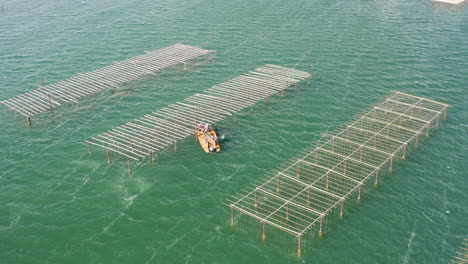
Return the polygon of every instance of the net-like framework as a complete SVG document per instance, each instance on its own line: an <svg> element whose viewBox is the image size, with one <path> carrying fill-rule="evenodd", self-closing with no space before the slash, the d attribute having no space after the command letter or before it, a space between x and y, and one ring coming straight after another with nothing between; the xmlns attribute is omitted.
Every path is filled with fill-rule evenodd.
<svg viewBox="0 0 468 264"><path fill-rule="evenodd" d="M31 116L37 114L44 112L49 111L53 114L54 108L64 103L77 103L81 98L122 84L136 79L147 74L151 74L163 69L183 63L185 67L187 61L205 55L209 54L213 51L191 46L179 44L176 44L169 47L149 52L120 62L116 62L112 64L87 73L79 74L69 79L45 86L42 86L37 89L0 102L6 108L27 117L28 123L31 124Z"/></svg>
<svg viewBox="0 0 468 264"><path fill-rule="evenodd" d="M461 264L468 264L468 238L465 238L460 247L459 246L459 251L456 252L456 256L455 254L450 261L450 263Z"/></svg>
<svg viewBox="0 0 468 264"><path fill-rule="evenodd" d="M155 153L171 145L177 146L178 141L191 136L195 136L197 124L201 122L214 123L232 115L245 108L253 105L264 98L267 102L269 97L279 92L283 93L286 88L292 85L296 85L299 81L310 77L309 73L304 72L293 69L275 65L267 65L208 89L204 92L193 95L180 102L175 103L139 118L85 141L88 145L88 149L91 153L91 145L101 147L107 150L107 157L110 164L110 152L118 153L132 160L139 160L151 156L153 162Z"/></svg>
<svg viewBox="0 0 468 264"><path fill-rule="evenodd" d="M325 135L318 144L305 150L300 158L296 158L287 163L283 167L267 176L265 180L243 190L241 194L237 195L230 199L228 205L231 210L231 223L234 224L236 211L260 221L263 225L263 237L266 238L266 225L272 226L297 237L298 243L298 252L300 255L302 238L314 227L318 229L321 235L324 218L328 216L332 210L339 210L342 216L346 200L354 194L360 199L362 186L371 179L378 183L379 172L385 168L392 169L394 158L405 159L407 148L410 143L417 145L421 136L428 135L432 124L438 126L441 115L446 116L449 105L424 98L400 92L393 92L382 101L375 104L366 112L341 127L334 133Z"/></svg>

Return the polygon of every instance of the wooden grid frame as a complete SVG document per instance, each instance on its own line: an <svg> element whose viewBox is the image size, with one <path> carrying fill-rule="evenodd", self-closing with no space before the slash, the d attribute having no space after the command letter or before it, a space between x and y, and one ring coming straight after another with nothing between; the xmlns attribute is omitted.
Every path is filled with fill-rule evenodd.
<svg viewBox="0 0 468 264"><path fill-rule="evenodd" d="M180 64L184 64L184 69L186 69L186 62L192 59L209 54L214 51L181 44L176 44L169 47L149 52L123 61L117 62L99 69L86 73L77 75L69 79L45 86L43 85L38 89L1 101L5 109L11 110L16 114L20 114L26 117L30 127L31 125L31 116L48 111L53 115L55 107L59 106L63 103L78 104L78 100L84 97L107 89L111 89L130 81L135 80L144 75L151 74L166 68Z"/></svg>
<svg viewBox="0 0 468 264"><path fill-rule="evenodd" d="M356 192L359 201L361 197L361 190L365 183L372 178L378 185L380 171L385 168L392 170L394 158L405 159L409 143L413 143L417 146L422 135L429 136L431 125L439 126L440 119L442 115L446 118L449 105L443 103L397 91L393 91L382 101L372 105L370 109L351 121L338 128L334 134L326 134L316 146L307 148L299 158L295 158L270 174L260 183L246 188L239 194L228 200L231 211L231 225L235 222L234 212L237 211L260 221L263 225L263 237L266 237L266 224L296 236L298 241L298 254L301 254L301 245L303 236L313 227L318 225L319 232L321 236L324 218L335 208L339 209L342 217L346 199Z"/></svg>
<svg viewBox="0 0 468 264"><path fill-rule="evenodd" d="M88 149L91 154L91 145L97 146L107 150L108 163L110 163L110 152L114 152L129 158L129 172L130 170L130 160L140 160L151 155L151 160L155 162L155 153L171 145L177 150L177 142L192 135L196 135L196 127L199 122L215 123L229 116L235 115L239 111L247 107L251 107L259 101L265 99L267 103L269 97L279 92L283 95L285 89L298 83L301 79L310 78L310 74L290 68L269 64L215 86L201 93L190 96L183 101L175 103L146 115L85 141L88 145Z"/></svg>

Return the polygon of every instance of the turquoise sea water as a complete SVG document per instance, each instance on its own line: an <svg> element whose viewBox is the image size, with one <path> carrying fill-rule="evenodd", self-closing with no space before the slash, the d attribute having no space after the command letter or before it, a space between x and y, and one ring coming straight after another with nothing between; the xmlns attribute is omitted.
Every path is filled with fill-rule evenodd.
<svg viewBox="0 0 468 264"><path fill-rule="evenodd" d="M468 232L468 9L466 3L456 7L427 0L289 1L224 1L214 0L174 1L77 1L11 0L0 2L0 100L37 88L42 79L49 84L149 51L179 43L217 50L215 60L193 67L186 72L175 70L138 80L132 88L125 84L114 93L108 92L84 100L74 108L67 106L57 108L55 118L45 114L33 117L33 127L28 130L25 118L16 118L11 112L1 113L0 121L0 263L447 263ZM299 259L289 250L276 247L228 225L229 211L222 202L319 139L326 132L349 120L372 103L386 95L391 90L398 90L451 104L448 117L417 150L412 149L406 161L397 163L393 173L382 178L378 189L366 192L361 205L347 212L345 220L337 222L322 240L304 249L303 257ZM133 165L134 175L128 176L125 158L114 156L112 166L107 165L104 151L95 148L90 158L84 140L145 114L268 63L272 63L307 71L308 49L312 55L312 81L310 87L303 81L297 91L291 90L282 98L277 96L239 114L236 122L230 119L218 123L219 134L225 135L221 153L207 156L193 139L188 139L178 145L178 151L169 150L159 154L157 164L142 162Z"/></svg>

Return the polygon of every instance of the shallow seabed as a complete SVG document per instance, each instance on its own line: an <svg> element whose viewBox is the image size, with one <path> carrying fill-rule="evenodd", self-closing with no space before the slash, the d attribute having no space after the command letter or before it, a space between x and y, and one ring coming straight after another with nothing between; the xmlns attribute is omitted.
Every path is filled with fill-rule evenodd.
<svg viewBox="0 0 468 264"><path fill-rule="evenodd" d="M58 107L54 117L44 114L33 118L33 127L28 130L26 121L8 112L0 115L0 263L447 263L468 232L467 152L468 148L468 5L453 6L425 0L325 1L235 1L204 0L186 1L77 1L11 0L0 4L0 100L35 89L43 80L48 84L156 49L179 43L217 50L215 59L204 64L193 66L187 71L173 70L136 81L133 88L126 84L115 92L102 93L94 99L88 98L74 109L70 106ZM386 95L391 90L398 90L451 104L448 119L402 161L397 163L393 173L382 178L378 189L366 191L362 203L346 213L345 220L336 222L322 240L308 246L299 260L289 248L282 249L229 226L229 210L221 202L319 139L321 135L352 118L372 103ZM156 166L147 161L133 165L134 176L128 176L125 158L113 155L113 164L108 167L104 150L95 149L90 158L84 140L145 114L268 63L272 63L307 71L308 49L312 55L312 78L310 87L305 82L285 94L257 104L252 112L247 109L240 113L236 121L228 119L217 124L219 133L225 136L221 153L207 156L192 138L178 144L178 151L168 150L159 154Z"/></svg>

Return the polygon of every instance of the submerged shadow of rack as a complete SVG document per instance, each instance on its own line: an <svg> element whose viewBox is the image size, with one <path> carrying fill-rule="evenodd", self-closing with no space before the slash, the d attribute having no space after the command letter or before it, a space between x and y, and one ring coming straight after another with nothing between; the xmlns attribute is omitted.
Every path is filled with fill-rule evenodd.
<svg viewBox="0 0 468 264"><path fill-rule="evenodd" d="M296 85L299 81L311 77L308 73L285 67L270 64L215 86L201 93L190 96L182 102L175 103L139 118L85 141L88 145L88 150L91 154L91 145L97 146L107 150L108 163L111 163L110 152L114 152L129 158L129 173L130 171L130 160L140 160L151 155L151 160L155 162L155 152L162 150L171 145L177 150L177 142L192 135L196 137L196 127L199 122L214 123L232 115L241 110L247 107L251 107L259 101L265 99L267 103L269 97L279 92L283 95L285 89L292 85Z"/></svg>
<svg viewBox="0 0 468 264"><path fill-rule="evenodd" d="M185 70L187 61L209 54L214 51L191 46L179 44L176 44L169 47L153 51L122 61L101 68L87 73L77 75L69 79L45 86L43 84L40 88L12 98L1 101L6 111L7 108L26 117L29 126L31 126L31 116L48 111L52 114L54 113L54 108L64 103L74 104L78 104L78 100L88 95L94 94L101 91L114 88L124 83L135 80L145 75L154 73L163 69L179 64L183 64Z"/></svg>
<svg viewBox="0 0 468 264"><path fill-rule="evenodd" d="M324 219L335 209L340 211L342 217L345 203L351 195L357 195L357 199L361 200L361 190L365 183L372 179L378 184L380 171L386 168L392 171L394 159L405 159L409 144L413 143L417 146L421 136L429 136L431 125L439 126L441 115L445 119L449 105L428 99L400 92L394 91L381 102L376 103L366 112L338 129L335 133L324 136L317 146L306 149L300 158L294 159L278 171L274 171L260 184L245 188L242 194L236 195L227 204L231 210L231 224L235 223L235 211L260 221L262 225L262 238L266 239L266 226L268 225L297 237L299 255L301 254L302 240L305 236L310 234L312 229L318 227L318 234L322 236Z"/></svg>

